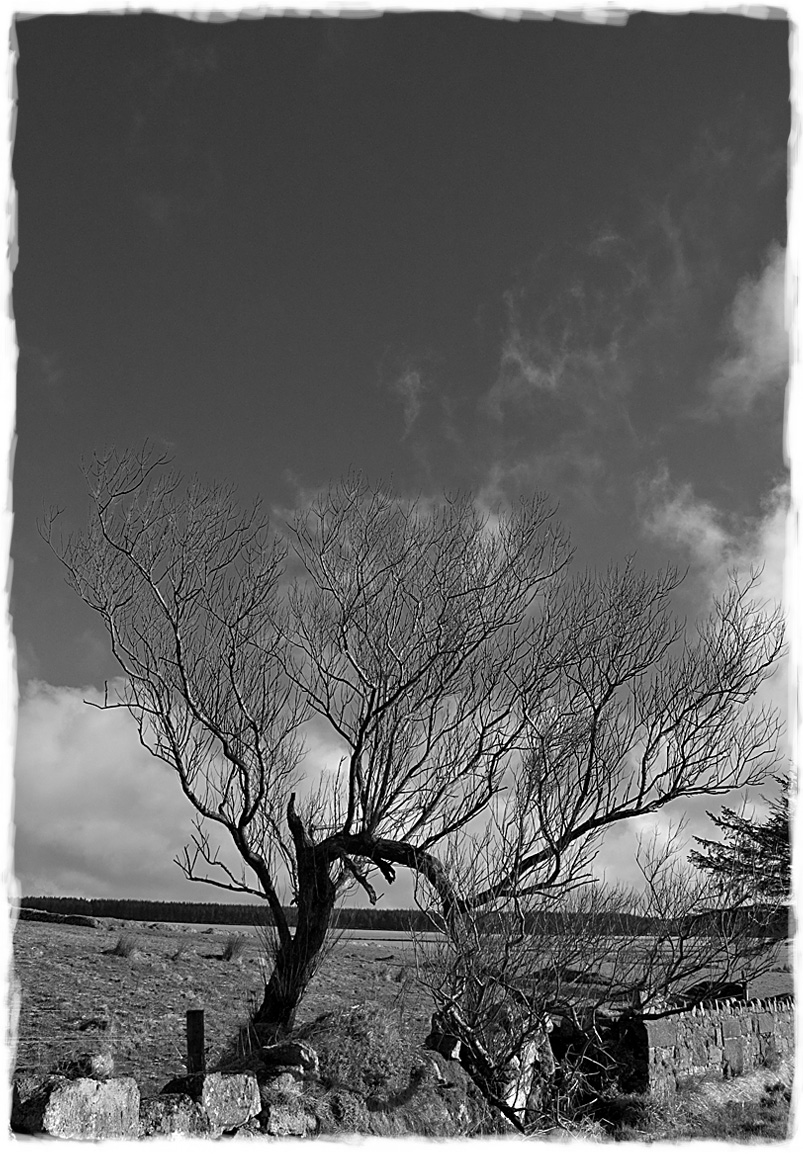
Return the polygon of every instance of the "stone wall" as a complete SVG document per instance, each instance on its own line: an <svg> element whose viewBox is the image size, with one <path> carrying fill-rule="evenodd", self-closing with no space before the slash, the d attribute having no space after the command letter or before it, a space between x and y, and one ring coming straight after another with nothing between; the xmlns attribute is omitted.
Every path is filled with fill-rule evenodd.
<svg viewBox="0 0 803 1154"><path fill-rule="evenodd" d="M340 1107L326 1090L307 1096L305 1090L318 1084L318 1054L304 1042L283 1042L261 1047L256 1071L187 1075L167 1083L160 1095L143 1100L133 1078L70 1078L61 1074L19 1077L14 1083L11 1124L16 1133L92 1139L160 1136L245 1134L287 1137L339 1131ZM646 1091L657 1100L671 1099L685 1078L704 1076L728 1078L793 1057L796 1015L791 997L748 1002L730 999L658 1020L619 1019L610 1024L620 1070L630 1089ZM456 1087L455 1073L460 1071L452 1037L448 1055L448 1078L436 1063L434 1095L438 1101L443 1088ZM513 1110L526 1110L530 1099L526 1090L522 1101L521 1067L512 1080ZM466 1109L466 1093L458 1093L454 1114L459 1122ZM545 1058L540 1048L546 1043L546 1034L537 1047L537 1069L543 1071ZM446 1099L440 1103L449 1120L452 1111ZM475 1126L466 1114L467 1133ZM334 1118L338 1124L333 1131L326 1129Z"/></svg>
<svg viewBox="0 0 803 1154"><path fill-rule="evenodd" d="M644 1022L643 1044L646 1050L647 1089L656 1099L672 1098L683 1079L696 1076L713 1075L723 1078L733 1077L793 1056L795 1036L795 1011L792 999L788 998L743 1003L730 999L707 1006L702 1006L673 1017Z"/></svg>
<svg viewBox="0 0 803 1154"><path fill-rule="evenodd" d="M142 1098L134 1078L72 1078L59 1074L17 1077L13 1086L11 1128L15 1133L77 1139L138 1138L181 1136L265 1135L275 1137L302 1136L317 1132L319 1119L305 1106L303 1091L306 1083L317 1079L319 1057L307 1044L288 1042L262 1048L258 1075L253 1071L185 1075L170 1081L157 1096Z"/></svg>

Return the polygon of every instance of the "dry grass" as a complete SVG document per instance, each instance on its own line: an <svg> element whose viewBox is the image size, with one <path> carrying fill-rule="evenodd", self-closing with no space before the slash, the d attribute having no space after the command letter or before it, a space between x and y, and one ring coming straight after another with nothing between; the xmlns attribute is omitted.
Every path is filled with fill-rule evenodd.
<svg viewBox="0 0 803 1154"><path fill-rule="evenodd" d="M115 1074L135 1076L144 1094L153 1094L186 1069L186 1011L204 1008L208 1064L213 1065L228 1051L263 989L264 958L257 932L216 927L209 933L194 925L142 924L100 919L97 928L30 921L18 921L14 934L14 967L21 994L16 1064L19 1071L32 1074L48 1072L60 1061L69 1061L95 1046L106 1047L107 1037L91 1038L79 1024L112 1015L118 1026L113 1048ZM299 1014L301 1024L360 1001L373 1001L393 1013L405 991L401 982L387 980L389 953L394 954L394 973L411 962L411 947L405 942L353 941L343 938L312 981ZM432 1009L420 995L410 999L406 1013L411 1028L421 1039L427 1035ZM243 938L234 966L222 962L230 938Z"/></svg>
<svg viewBox="0 0 803 1154"><path fill-rule="evenodd" d="M789 1064L782 1064L775 1070L761 1069L731 1080L697 1079L687 1083L672 1102L663 1106L652 1106L632 1100L632 1109L636 1117L624 1121L614 1134L617 1139L655 1142L712 1139L743 1142L772 1142L785 1140L789 1133L793 1070Z"/></svg>
<svg viewBox="0 0 803 1154"><path fill-rule="evenodd" d="M221 956L221 960L229 962L237 962L243 959L246 951L247 943L246 935L241 933L235 933L229 935L225 943Z"/></svg>
<svg viewBox="0 0 803 1154"><path fill-rule="evenodd" d="M122 932L114 946L109 949L103 951L106 955L125 958L136 958L140 953L137 948L137 940L134 934L127 932Z"/></svg>

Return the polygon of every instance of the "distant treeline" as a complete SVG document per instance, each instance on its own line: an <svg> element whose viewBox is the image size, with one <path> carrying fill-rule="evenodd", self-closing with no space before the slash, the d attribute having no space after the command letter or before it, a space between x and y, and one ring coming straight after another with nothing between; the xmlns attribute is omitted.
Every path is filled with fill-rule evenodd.
<svg viewBox="0 0 803 1154"><path fill-rule="evenodd" d="M741 910L737 915L713 911L684 919L683 925L663 926L655 919L634 914L609 912L582 915L552 911L533 912L525 919L525 933L548 935L578 933L640 936L661 933L721 933L724 928L776 938L791 936L795 931L789 911L754 908ZM20 903L22 907L61 914L79 914L132 921L167 922L253 926L271 925L273 920L267 905L158 901L122 898L24 897ZM341 908L334 913L334 925L337 929L428 932L438 928L437 920L419 909L363 908ZM295 907L284 907L290 926L296 925L297 913ZM498 919L492 916L486 919L477 918L481 927L486 921L491 929L498 927Z"/></svg>
<svg viewBox="0 0 803 1154"><path fill-rule="evenodd" d="M21 907L62 914L84 914L96 917L138 921L233 925L271 925L273 920L267 905L184 902L120 898L47 897L23 897L20 902ZM430 930L434 927L425 913L415 909L343 908L335 912L335 927L343 929L372 930ZM290 926L295 926L297 918L296 907L284 907Z"/></svg>
<svg viewBox="0 0 803 1154"><path fill-rule="evenodd" d="M62 914L79 914L133 921L170 922L234 925L272 925L273 919L267 905L182 902L120 898L26 897L21 900L21 906ZM343 907L334 912L334 926L339 929L427 932L438 928L438 921L419 909L367 908ZM654 928L648 919L626 914L587 917L582 929L591 932L630 934L646 934ZM554 934L578 931L577 916L551 911L528 915L525 921L525 933ZM477 920L481 928L486 920L491 928L498 928L498 917L478 915ZM290 926L296 926L297 912L295 907L284 907Z"/></svg>

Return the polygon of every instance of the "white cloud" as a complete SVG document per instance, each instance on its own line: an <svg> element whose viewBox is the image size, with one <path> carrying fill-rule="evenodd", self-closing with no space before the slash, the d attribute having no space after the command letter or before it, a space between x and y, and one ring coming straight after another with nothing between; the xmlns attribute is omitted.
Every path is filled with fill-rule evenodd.
<svg viewBox="0 0 803 1154"><path fill-rule="evenodd" d="M684 551L690 567L689 595L693 609L706 609L711 597L721 594L732 572L745 576L752 570L762 570L755 594L771 608L778 604L787 610L794 601L791 589L786 587L787 547L790 489L786 481L777 485L765 496L760 516L729 525L712 504L696 498L690 484L672 485L664 468L642 494L643 526L646 533ZM790 701L789 663L782 661L771 677L761 685L752 704L756 707L768 706L776 711L787 728L787 737L781 748L782 756L791 751L792 737L788 732L791 719L795 717L794 702Z"/></svg>
<svg viewBox="0 0 803 1154"><path fill-rule="evenodd" d="M125 710L100 711L85 702L102 700L95 688L55 687L42 681L29 681L19 704L15 775L14 822L14 872L24 895L109 896L198 901L237 900L222 890L187 882L174 860L191 836L194 811L182 793L174 772L141 746L134 722ZM299 790L302 800L321 781L330 784L346 751L324 723L314 721L306 728L306 751ZM226 841L221 842L221 856L239 878L241 863ZM409 894L405 887L394 886L385 904L404 904ZM216 830L208 830L215 844ZM280 888L287 882L281 874Z"/></svg>
<svg viewBox="0 0 803 1154"><path fill-rule="evenodd" d="M672 486L667 469L663 467L642 488L643 526L648 535L684 552L692 566L709 574L714 579L730 567L735 543L714 506L695 497L691 486L688 482Z"/></svg>
<svg viewBox="0 0 803 1154"><path fill-rule="evenodd" d="M726 324L727 352L716 365L708 387L707 405L702 413L708 416L727 414L738 416L748 414L763 397L780 397L787 383L789 368L789 341L785 320L785 250L774 244L768 252L766 265L757 278L744 278L737 291Z"/></svg>
<svg viewBox="0 0 803 1154"><path fill-rule="evenodd" d="M765 496L760 516L730 524L711 503L696 497L690 483L672 484L667 468L663 467L641 487L642 526L647 535L683 552L694 574L702 579L708 593L720 591L730 571L746 572L752 567L762 567L761 596L783 604L789 484L785 482L779 483Z"/></svg>
<svg viewBox="0 0 803 1154"><path fill-rule="evenodd" d="M766 496L760 516L730 524L714 505L696 497L690 483L672 484L666 468L661 468L641 492L642 526L646 534L681 552L690 567L688 592L691 612L706 611L711 597L722 593L732 570L745 575L752 568L763 568L757 596L771 604L783 604L789 485L781 482ZM743 803L760 821L768 808L761 798L778 792L771 782L765 791L741 791L724 798L683 800L644 817L626 822L608 833L595 864L598 875L639 883L635 860L639 836L665 835L672 824L683 819L689 847L694 848L694 836L714 838L718 835L707 816L707 810L717 813L723 803L738 810ZM777 709L782 720L789 716L788 677L786 665L782 663L773 676L760 687L752 705Z"/></svg>
<svg viewBox="0 0 803 1154"><path fill-rule="evenodd" d="M135 724L125 710L101 711L84 704L84 699L99 699L96 691L33 682L28 683L19 704L15 774L14 869L24 893L39 894L81 894L89 896L134 896L164 898L177 894L203 900L197 887L184 882L172 860L190 831L191 810L168 767L148 754L139 743Z"/></svg>

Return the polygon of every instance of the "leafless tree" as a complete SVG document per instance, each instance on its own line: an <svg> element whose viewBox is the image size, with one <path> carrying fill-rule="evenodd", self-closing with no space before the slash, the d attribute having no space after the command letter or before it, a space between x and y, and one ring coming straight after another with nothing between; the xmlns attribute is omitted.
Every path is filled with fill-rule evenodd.
<svg viewBox="0 0 803 1154"><path fill-rule="evenodd" d="M538 495L491 519L465 494L436 503L406 501L353 475L323 493L297 515L282 538L272 535L258 504L242 511L230 486L184 485L165 459L148 451L98 456L86 468L92 515L85 531L60 537L53 513L41 527L79 596L104 620L126 687L104 706L129 710L147 748L173 768L199 819L196 833L180 863L188 877L266 899L280 943L256 1022L288 1026L328 934L338 890L357 884L375 901L377 873L392 884L398 866L411 870L431 887L445 917L578 884L584 876L599 836L613 824L687 797L715 795L763 781L775 753L776 719L747 705L777 660L783 640L779 616L751 602L751 585L733 584L692 639L672 615L670 601L680 579L673 570L649 577L629 564L602 574L569 578L570 546L546 498ZM489 825L496 864L482 885L468 893L450 873L446 849L479 824ZM304 773L304 732L309 724L325 727L344 755L338 775L323 772L316 785ZM229 839L244 865L239 877L226 865L209 835L215 827ZM294 931L279 897L286 877L299 913Z"/></svg>

